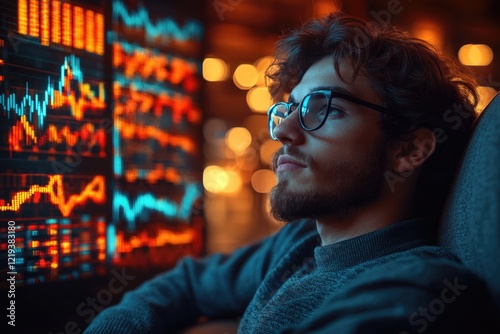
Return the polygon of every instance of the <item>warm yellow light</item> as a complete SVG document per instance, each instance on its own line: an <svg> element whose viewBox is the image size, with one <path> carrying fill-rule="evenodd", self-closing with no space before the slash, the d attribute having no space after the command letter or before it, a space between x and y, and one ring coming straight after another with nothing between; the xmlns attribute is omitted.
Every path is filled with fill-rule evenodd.
<svg viewBox="0 0 500 334"><path fill-rule="evenodd" d="M247 92L246 100L248 105L252 111L261 113L265 113L272 104L272 99L270 93L266 87L255 87Z"/></svg>
<svg viewBox="0 0 500 334"><path fill-rule="evenodd" d="M264 71L259 71L258 74L256 85L256 86L263 87L264 87L268 86L268 82L269 80L266 76L266 72Z"/></svg>
<svg viewBox="0 0 500 334"><path fill-rule="evenodd" d="M493 52L491 48L487 45L483 44L466 44L459 49L458 56L461 63L468 66L486 66L490 64L493 59Z"/></svg>
<svg viewBox="0 0 500 334"><path fill-rule="evenodd" d="M250 147L240 154L234 157L236 164L241 171L253 171L258 168L259 162L259 158L257 154L257 152L254 147Z"/></svg>
<svg viewBox="0 0 500 334"><path fill-rule="evenodd" d="M222 168L218 166L207 166L203 172L203 185L206 190L213 193L219 193L223 192L230 182L230 178L227 172Z"/></svg>
<svg viewBox="0 0 500 334"><path fill-rule="evenodd" d="M210 192L215 194L224 193L232 193L236 192L240 190L242 185L242 180L240 175L235 171L230 170L226 170L221 167L212 165L205 168L203 174L203 184L205 189Z"/></svg>
<svg viewBox="0 0 500 334"><path fill-rule="evenodd" d="M478 112L482 112L491 101L497 93L497 92L494 88L487 86L478 86L477 88L477 92L479 96L479 102L477 108L476 108Z"/></svg>
<svg viewBox="0 0 500 334"><path fill-rule="evenodd" d="M254 86L257 82L258 76L258 72L254 65L248 64L240 64L236 69L233 76L233 81L237 87L243 90L247 90Z"/></svg>
<svg viewBox="0 0 500 334"><path fill-rule="evenodd" d="M246 128L240 127L234 127L229 130L226 134L225 139L226 145L233 151L237 153L242 152L249 147L252 141L252 137L250 133Z"/></svg>
<svg viewBox="0 0 500 334"><path fill-rule="evenodd" d="M227 79L229 71L228 66L222 59L216 58L205 58L202 65L203 76L206 81L216 82L217 81L223 81Z"/></svg>
<svg viewBox="0 0 500 334"><path fill-rule="evenodd" d="M263 164L265 164L270 165L275 152L281 147L281 144L277 141L269 139L262 144L260 148L260 159Z"/></svg>
<svg viewBox="0 0 500 334"><path fill-rule="evenodd" d="M239 173L235 171L227 171L227 175L229 176L229 182L227 186L225 187L224 192L227 193L233 193L237 192L241 189L242 185L242 181L241 177Z"/></svg>
<svg viewBox="0 0 500 334"><path fill-rule="evenodd" d="M438 49L442 49L443 45L443 32L441 26L437 23L433 21L427 20L422 20L415 22L412 28L412 33L415 38L421 39L433 45Z"/></svg>
<svg viewBox="0 0 500 334"><path fill-rule="evenodd" d="M258 59L258 60L254 62L254 65L258 72L258 75L256 85L259 86L266 86L269 84L269 80L266 76L266 72L268 68L272 63L274 61L274 57L270 56L265 56Z"/></svg>
<svg viewBox="0 0 500 334"><path fill-rule="evenodd" d="M314 7L314 13L316 17L322 18L326 16L332 12L339 10L339 6L337 2L338 1L322 0L317 0L316 3Z"/></svg>
<svg viewBox="0 0 500 334"><path fill-rule="evenodd" d="M274 60L274 57L270 56L265 56L258 59L258 60L254 62L254 65L258 72L259 71L265 71L271 65Z"/></svg>
<svg viewBox="0 0 500 334"><path fill-rule="evenodd" d="M256 171L251 178L251 183L254 190L259 193L267 193L275 186L276 182L276 178L273 172L269 170L265 169L261 169Z"/></svg>

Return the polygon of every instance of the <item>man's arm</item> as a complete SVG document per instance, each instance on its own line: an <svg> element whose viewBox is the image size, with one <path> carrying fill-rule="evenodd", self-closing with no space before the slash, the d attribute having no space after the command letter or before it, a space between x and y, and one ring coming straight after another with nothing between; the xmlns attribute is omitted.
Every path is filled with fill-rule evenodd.
<svg viewBox="0 0 500 334"><path fill-rule="evenodd" d="M182 260L171 270L144 283L135 290L126 293L120 303L102 311L91 323L84 333L165 333L167 329L172 330L194 323L199 316L216 317L236 317L242 314L270 268L274 266L292 246L315 231L315 225L310 223L297 223L285 227L276 234L261 241L242 248L229 255L218 254L201 259L187 258Z"/></svg>

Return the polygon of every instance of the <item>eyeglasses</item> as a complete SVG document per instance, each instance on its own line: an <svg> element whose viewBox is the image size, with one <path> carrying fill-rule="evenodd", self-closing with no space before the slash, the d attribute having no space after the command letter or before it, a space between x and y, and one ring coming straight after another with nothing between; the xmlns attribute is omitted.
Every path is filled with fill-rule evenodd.
<svg viewBox="0 0 500 334"><path fill-rule="evenodd" d="M279 102L271 106L268 111L268 124L270 135L273 140L277 140L274 131L277 126L295 110L299 109L299 120L303 129L307 131L314 131L322 127L326 121L328 116L336 108L331 108L332 102L336 99L343 99L366 107L380 112L384 112L386 108L355 97L335 91L329 90L319 90L307 94L300 103L291 103Z"/></svg>

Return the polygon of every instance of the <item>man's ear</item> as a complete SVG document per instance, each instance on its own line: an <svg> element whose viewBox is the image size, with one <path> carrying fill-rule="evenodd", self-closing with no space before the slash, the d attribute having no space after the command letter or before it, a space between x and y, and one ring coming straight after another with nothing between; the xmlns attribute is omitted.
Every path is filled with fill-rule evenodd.
<svg viewBox="0 0 500 334"><path fill-rule="evenodd" d="M394 152L392 162L393 170L397 173L402 173L413 172L416 168L420 166L431 156L435 149L436 145L436 138L434 134L430 129L424 128L415 129L408 140L399 141Z"/></svg>

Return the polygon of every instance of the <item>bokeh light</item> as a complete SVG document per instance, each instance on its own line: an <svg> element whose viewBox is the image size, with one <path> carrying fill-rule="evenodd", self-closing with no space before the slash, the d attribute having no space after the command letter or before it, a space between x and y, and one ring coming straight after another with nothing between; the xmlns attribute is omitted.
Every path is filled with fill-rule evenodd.
<svg viewBox="0 0 500 334"><path fill-rule="evenodd" d="M276 184L276 179L275 174L271 171L267 169L262 169L255 171L251 178L251 183L254 190L259 193L268 193Z"/></svg>
<svg viewBox="0 0 500 334"><path fill-rule="evenodd" d="M314 9L314 15L317 17L322 18L328 15L332 12L336 11L340 9L339 1L335 0L318 0L315 2Z"/></svg>
<svg viewBox="0 0 500 334"><path fill-rule="evenodd" d="M491 48L487 45L483 44L465 44L459 49L458 56L461 63L468 66L488 66L492 62L493 58L493 52Z"/></svg>
<svg viewBox="0 0 500 334"><path fill-rule="evenodd" d="M218 194L219 193L232 193L236 192L241 189L242 183L241 177L238 172L231 170L226 170L219 166L212 165L206 167L203 172L203 185L206 190L212 193Z"/></svg>
<svg viewBox="0 0 500 334"><path fill-rule="evenodd" d="M274 57L270 56L265 56L258 59L258 60L254 62L254 65L258 72L258 76L256 84L258 86L264 87L269 85L270 83L270 79L266 78L266 72L268 68L272 63L274 61Z"/></svg>
<svg viewBox="0 0 500 334"><path fill-rule="evenodd" d="M228 65L222 59L216 58L205 58L202 65L203 77L206 81L215 82L219 81L223 81L227 79L229 72Z"/></svg>
<svg viewBox="0 0 500 334"><path fill-rule="evenodd" d="M439 50L442 50L444 45L443 29L439 24L434 21L426 19L422 19L417 21L413 24L412 31L412 35L416 38L421 39L431 44Z"/></svg>
<svg viewBox="0 0 500 334"><path fill-rule="evenodd" d="M247 92L246 100L248 105L252 111L256 112L263 113L267 112L272 103L272 99L270 93L266 87L255 87Z"/></svg>
<svg viewBox="0 0 500 334"><path fill-rule="evenodd" d="M271 139L266 141L261 145L260 150L260 159L263 164L270 165L275 152L281 147L281 145L278 141L272 140Z"/></svg>
<svg viewBox="0 0 500 334"><path fill-rule="evenodd" d="M218 166L208 166L204 169L203 176L203 184L205 189L210 192L215 193L222 193L229 183L229 176L224 170L224 169Z"/></svg>
<svg viewBox="0 0 500 334"><path fill-rule="evenodd" d="M253 87L257 82L258 76L258 72L255 66L251 64L240 64L236 69L233 75L233 81L237 87L243 90L247 90Z"/></svg>
<svg viewBox="0 0 500 334"><path fill-rule="evenodd" d="M235 158L236 165L242 170L245 171L253 171L258 167L259 163L259 158L255 148L253 147L249 147L243 152L237 155Z"/></svg>
<svg viewBox="0 0 500 334"><path fill-rule="evenodd" d="M274 57L270 56L265 56L258 59L258 60L254 62L254 65L258 72L259 71L265 71L271 65L274 60Z"/></svg>
<svg viewBox="0 0 500 334"><path fill-rule="evenodd" d="M236 153L242 152L247 149L250 145L252 141L252 137L250 133L246 128L242 127L234 127L229 130L226 134L225 138L226 144L230 149Z"/></svg>
<svg viewBox="0 0 500 334"><path fill-rule="evenodd" d="M242 179L240 175L237 171L231 170L227 171L226 171L229 177L229 182L227 186L225 187L224 192L227 193L235 193L239 191L242 187Z"/></svg>

